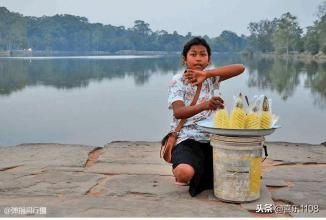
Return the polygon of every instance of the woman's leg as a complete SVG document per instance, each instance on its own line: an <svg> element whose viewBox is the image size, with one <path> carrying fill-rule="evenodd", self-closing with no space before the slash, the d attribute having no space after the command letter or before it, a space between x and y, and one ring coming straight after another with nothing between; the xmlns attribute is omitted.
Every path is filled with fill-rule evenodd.
<svg viewBox="0 0 326 220"><path fill-rule="evenodd" d="M203 153L201 152L200 145L199 143L191 139L188 139L184 141L175 146L175 147L172 152L173 173L176 178L176 182L181 185L182 183L186 184L189 183L194 176L196 172L198 172L201 167L200 166L201 158L203 157Z"/></svg>

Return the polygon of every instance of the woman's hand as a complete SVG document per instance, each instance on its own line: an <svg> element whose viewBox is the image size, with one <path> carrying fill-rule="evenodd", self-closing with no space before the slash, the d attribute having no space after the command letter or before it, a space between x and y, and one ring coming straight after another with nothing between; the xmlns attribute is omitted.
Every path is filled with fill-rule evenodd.
<svg viewBox="0 0 326 220"><path fill-rule="evenodd" d="M184 73L184 77L186 81L186 82L191 83L193 85L197 85L201 83L205 80L206 80L207 76L206 72L204 71L199 70L187 69L185 75Z"/></svg>
<svg viewBox="0 0 326 220"><path fill-rule="evenodd" d="M203 107L203 110L216 110L217 108L222 109L224 108L224 100L222 98L214 96L214 97L211 98L211 99L207 101L202 103Z"/></svg>

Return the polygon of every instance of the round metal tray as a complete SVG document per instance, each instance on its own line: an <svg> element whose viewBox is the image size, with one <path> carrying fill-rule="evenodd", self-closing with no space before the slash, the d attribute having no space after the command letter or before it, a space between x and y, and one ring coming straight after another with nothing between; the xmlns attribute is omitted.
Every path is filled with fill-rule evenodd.
<svg viewBox="0 0 326 220"><path fill-rule="evenodd" d="M272 128L266 129L234 129L216 128L214 125L212 120L204 120L202 121L195 122L200 128L201 129L209 133L214 134L226 136L264 136L272 134L276 129L281 127L282 126L276 125L272 126Z"/></svg>

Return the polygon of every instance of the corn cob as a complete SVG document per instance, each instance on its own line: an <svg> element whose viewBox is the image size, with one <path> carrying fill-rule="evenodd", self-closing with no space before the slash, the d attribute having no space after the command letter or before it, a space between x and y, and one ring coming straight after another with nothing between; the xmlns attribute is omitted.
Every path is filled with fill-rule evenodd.
<svg viewBox="0 0 326 220"><path fill-rule="evenodd" d="M226 109L221 109L217 111L216 112L214 118L214 126L217 128L228 128L229 126L229 118L228 113Z"/></svg>
<svg viewBox="0 0 326 220"><path fill-rule="evenodd" d="M260 127L260 120L259 116L257 112L252 112L248 114L246 118L246 125L245 127L249 129L259 129Z"/></svg>
<svg viewBox="0 0 326 220"><path fill-rule="evenodd" d="M259 129L260 127L260 118L258 112L258 99L256 99L256 100L251 107L251 111L247 114L245 126L245 128L250 129Z"/></svg>
<svg viewBox="0 0 326 220"><path fill-rule="evenodd" d="M243 98L241 93L240 93L236 100L235 106L231 113L230 117L230 121L229 126L230 128L239 129L243 129L245 125L246 119L246 113L244 109L243 108Z"/></svg>
<svg viewBox="0 0 326 220"><path fill-rule="evenodd" d="M267 97L265 95L263 102L263 107L261 115L260 124L260 128L266 129L271 127L271 114L268 101Z"/></svg>

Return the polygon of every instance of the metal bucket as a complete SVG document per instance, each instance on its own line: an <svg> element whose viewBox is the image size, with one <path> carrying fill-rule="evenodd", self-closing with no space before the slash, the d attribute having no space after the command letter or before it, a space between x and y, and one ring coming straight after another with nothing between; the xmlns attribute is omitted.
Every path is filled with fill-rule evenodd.
<svg viewBox="0 0 326 220"><path fill-rule="evenodd" d="M211 140L211 144L213 148L213 159L214 181L214 195L218 198L225 201L238 203L252 201L260 198L261 176L261 168L262 150L264 142L264 137L231 137L216 135L212 135Z"/></svg>

